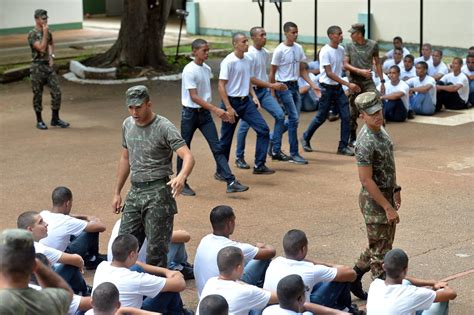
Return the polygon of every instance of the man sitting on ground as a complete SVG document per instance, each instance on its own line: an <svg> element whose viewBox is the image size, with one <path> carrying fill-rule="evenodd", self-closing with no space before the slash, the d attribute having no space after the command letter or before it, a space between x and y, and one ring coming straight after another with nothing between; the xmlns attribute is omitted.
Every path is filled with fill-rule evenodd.
<svg viewBox="0 0 474 315"><path fill-rule="evenodd" d="M40 214L49 227L48 236L41 240L40 243L63 252L82 255L81 256L85 262L86 269L95 269L100 262L106 258L102 255L99 255L99 233L106 231L106 226L97 217L84 215L70 215L72 207L73 197L71 190L66 187L56 187L52 193L52 210L41 210Z"/></svg>
<svg viewBox="0 0 474 315"><path fill-rule="evenodd" d="M393 38L393 46L394 48L388 51L385 56L389 59L394 58L393 56L394 54L394 50L398 48L403 50L403 56L409 55L410 53L410 51L405 47L403 47L403 41L401 37L399 36L397 36Z"/></svg>
<svg viewBox="0 0 474 315"><path fill-rule="evenodd" d="M316 111L318 108L319 100L321 96L321 92L316 93L309 85L304 79L301 75L298 80L299 92L301 96L301 111L308 112ZM303 63L308 73L309 78L319 87L319 80L320 74L316 75L309 71L309 67L307 63Z"/></svg>
<svg viewBox="0 0 474 315"><path fill-rule="evenodd" d="M448 67L446 65L442 60L443 54L442 50L437 49L433 51L432 58L432 65L429 66L428 71L428 75L432 76L436 81L439 81L443 75L447 74L449 71Z"/></svg>
<svg viewBox="0 0 474 315"><path fill-rule="evenodd" d="M266 272L265 279L264 288L271 291L276 291L278 283L282 278L290 274L297 274L301 276L305 284L309 288L306 294L306 302L311 302L335 309L344 310L348 310L352 313L358 314L357 310L351 306L350 283L356 279L356 274L354 270L347 266L325 263L311 259L306 256L308 251L308 242L305 232L294 229L287 232L283 239L283 245L285 257L280 256L272 261Z"/></svg>
<svg viewBox="0 0 474 315"><path fill-rule="evenodd" d="M34 242L32 234L23 230L11 229L2 231L0 237L0 314L5 315L34 314L62 315L67 313L72 297L72 292L67 283L46 266L38 260L35 260L35 253ZM39 282L44 289L40 291L28 287L28 283L30 278L30 273L34 273Z"/></svg>
<svg viewBox="0 0 474 315"><path fill-rule="evenodd" d="M456 292L448 286L447 282L422 280L407 276L408 264L408 257L404 251L400 249L393 249L385 255L383 267L386 273L386 280L375 279L370 286L368 294L367 309L367 315L392 315L390 314L404 315L415 314L415 311L428 310L429 314L447 314L447 302L456 298ZM427 286L432 289L423 288Z"/></svg>
<svg viewBox="0 0 474 315"><path fill-rule="evenodd" d="M383 103L384 114L384 118L388 121L402 122L409 118L414 118L413 112L409 110L409 86L405 82L400 80L400 68L396 65L390 66L389 75L390 80L385 84L385 93L380 97ZM378 89L380 92L380 85Z"/></svg>
<svg viewBox="0 0 474 315"><path fill-rule="evenodd" d="M469 81L469 103L474 106L474 54L466 56L466 62L463 66L461 70L467 77Z"/></svg>
<svg viewBox="0 0 474 315"><path fill-rule="evenodd" d="M432 67L433 65L432 52L432 48L431 44L427 43L426 43L422 45L422 55L419 57L415 58L414 62L415 64L415 66L418 62L423 61L427 63L428 67Z"/></svg>
<svg viewBox="0 0 474 315"><path fill-rule="evenodd" d="M446 109L451 109L455 110L466 109L467 107L469 96L469 82L467 77L461 72L462 62L462 58L455 57L452 62L451 68L454 71L445 75L439 80L437 87L437 101L436 108L441 108L443 104Z"/></svg>
<svg viewBox="0 0 474 315"><path fill-rule="evenodd" d="M414 59L413 55L408 55L404 57L403 62L403 67L400 68L400 78L405 81L406 81L411 78L416 77L416 70L414 66Z"/></svg>
<svg viewBox="0 0 474 315"><path fill-rule="evenodd" d="M216 294L211 294L213 295L209 295L202 299L199 305L199 313L203 315L228 315L229 309L229 308L228 304L225 298L220 295Z"/></svg>
<svg viewBox="0 0 474 315"><path fill-rule="evenodd" d="M387 59L383 64L383 72L387 74L388 74L391 66L396 65L400 67L400 68L403 67L403 50L400 48L395 48L394 51L393 55L393 59Z"/></svg>
<svg viewBox="0 0 474 315"><path fill-rule="evenodd" d="M435 109L439 112L439 109L435 108L436 100L436 82L431 76L427 75L428 65L426 62L421 61L416 64L416 71L417 77L412 78L407 81L406 82L410 88L409 90L410 98L410 104L411 108L416 114L425 115L434 115Z"/></svg>
<svg viewBox="0 0 474 315"><path fill-rule="evenodd" d="M211 278L219 275L219 271L217 263L217 254L223 248L229 246L235 246L242 250L244 257L244 271L241 280L249 284L262 286L265 273L271 259L275 256L276 252L272 246L262 243L258 243L254 246L246 243L241 243L230 239L230 235L234 232L236 218L232 208L225 205L220 205L212 209L210 215L210 219L213 231L212 233L205 236L201 241L196 251L196 255L194 261L194 273L196 281L196 287L198 291L198 295L200 295L206 282Z"/></svg>
<svg viewBox="0 0 474 315"><path fill-rule="evenodd" d="M225 298L229 306L229 313L236 315L247 315L251 310L260 311L269 304L273 304L278 302L276 292L271 292L239 281L244 271L244 254L240 248L233 246L228 246L223 248L218 252L217 259L217 263L219 271L218 277L212 277L206 283L201 293L201 300L207 296L213 294L220 294Z"/></svg>

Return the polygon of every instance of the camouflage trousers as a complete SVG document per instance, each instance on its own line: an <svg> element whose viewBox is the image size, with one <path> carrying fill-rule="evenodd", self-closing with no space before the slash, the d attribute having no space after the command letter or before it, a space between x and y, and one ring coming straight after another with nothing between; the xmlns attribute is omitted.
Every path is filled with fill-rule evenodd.
<svg viewBox="0 0 474 315"><path fill-rule="evenodd" d="M350 111L351 115L350 122L351 138L355 136L357 132L358 125L357 120L360 114L355 103L355 99L358 95L362 93L371 91L373 92L377 92L375 85L372 79L366 80L351 79L350 82L358 85L362 90L358 93L353 92L349 96ZM350 139L353 140L355 139Z"/></svg>
<svg viewBox="0 0 474 315"><path fill-rule="evenodd" d="M120 226L119 235L126 234L131 234L138 238L140 248L143 243L146 236L148 244L146 250L147 256L147 264L167 268L167 261L168 245L171 239L174 216L177 212L177 208L175 200L172 195L170 187L165 184L169 181L168 177L151 182L133 184L127 196L124 207Z"/></svg>
<svg viewBox="0 0 474 315"><path fill-rule="evenodd" d="M58 78L53 68L47 64L33 63L30 69L33 94L33 105L35 112L42 112L42 98L43 90L45 85L49 88L51 96L51 110L59 110L61 103L61 92Z"/></svg>
<svg viewBox="0 0 474 315"><path fill-rule="evenodd" d="M359 204L365 220L368 240L368 247L361 253L356 265L363 272L371 271L373 279L381 277L382 279L384 277L385 273L382 267L385 254L392 249L396 228L396 223L388 223L384 210L369 195L367 191L362 191L359 197ZM389 202L393 205L393 190L383 191L382 192Z"/></svg>

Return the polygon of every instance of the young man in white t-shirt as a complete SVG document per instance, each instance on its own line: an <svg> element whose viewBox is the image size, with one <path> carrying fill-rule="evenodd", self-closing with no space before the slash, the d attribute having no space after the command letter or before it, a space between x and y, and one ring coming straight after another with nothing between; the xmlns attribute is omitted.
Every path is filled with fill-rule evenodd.
<svg viewBox="0 0 474 315"><path fill-rule="evenodd" d="M437 49L433 51L432 56L432 65L429 66L428 71L428 75L432 76L436 81L439 81L443 75L448 74L449 70L447 66L442 60L443 54L442 50Z"/></svg>
<svg viewBox="0 0 474 315"><path fill-rule="evenodd" d="M230 121L229 113L218 107L211 104L211 85L210 81L212 74L211 68L204 62L208 59L209 47L208 43L202 39L197 39L192 42L192 48L194 60L185 66L182 73L182 81L181 98L182 102L181 121L181 135L190 149L191 147L191 141L196 130L199 129L208 143L214 158L216 164L217 172L227 183L226 193L244 192L248 190L248 186L243 185L238 181L232 173L218 137L217 130L210 112L214 112L223 122ZM195 193L186 181L181 194L194 197ZM178 155L177 162L177 174L181 171L183 161Z"/></svg>
<svg viewBox="0 0 474 315"><path fill-rule="evenodd" d="M261 114L258 110L261 106L258 98L252 86L251 80L255 75L252 70L252 60L244 54L248 51L248 39L244 33L239 32L232 35L232 42L234 47L234 51L225 57L220 66L218 90L222 100L221 108L226 110L229 115L229 121L223 121L221 127L221 134L220 141L225 156L228 162L234 133L239 119L246 121L252 129L256 132L257 136L253 174L266 175L276 173L265 165L267 152L269 145L269 127Z"/></svg>
<svg viewBox="0 0 474 315"><path fill-rule="evenodd" d="M53 270L63 278L69 285L75 294L84 295L90 295L89 289L82 275L82 271L84 267L84 261L79 254L71 254L63 252L40 243L39 241L48 235L48 225L39 213L34 211L28 211L19 215L17 222L17 226L18 228L30 231L33 235L35 251L43 254L47 257L51 264Z"/></svg>
<svg viewBox="0 0 474 315"><path fill-rule="evenodd" d="M433 63L432 54L432 48L431 44L427 43L426 43L422 45L422 49L421 56L414 59L415 66L418 62L422 61L426 62L428 66L428 67L432 67Z"/></svg>
<svg viewBox="0 0 474 315"><path fill-rule="evenodd" d="M244 255L242 251L239 247L232 246L228 246L219 250L217 257L217 263L219 271L218 276L210 278L206 283L200 295L200 300L211 294L218 294L223 296L226 300L229 306L229 315L248 315L250 310L260 311L269 304L273 304L279 302L276 293L240 281L244 271Z"/></svg>
<svg viewBox="0 0 474 315"><path fill-rule="evenodd" d="M409 90L410 98L410 109L414 111L416 114L425 115L433 115L436 109L436 82L431 76L427 75L428 65L425 61L421 61L416 64L416 72L417 76L406 81L406 82L410 88Z"/></svg>
<svg viewBox="0 0 474 315"><path fill-rule="evenodd" d="M208 279L218 276L219 272L217 264L217 255L219 250L227 246L234 246L238 247L243 251L245 268L241 280L247 283L255 285L262 285L264 276L271 259L275 256L276 252L272 246L262 243L258 243L254 246L250 244L238 242L230 239L230 235L234 232L236 218L232 207L221 205L211 209L210 217L213 233L205 236L201 241L196 251L196 255L194 261L194 273L197 291L199 296Z"/></svg>
<svg viewBox="0 0 474 315"><path fill-rule="evenodd" d="M456 292L448 286L446 282L427 281L407 276L408 264L408 257L404 251L400 249L393 249L385 255L383 267L386 274L386 280L375 279L370 286L368 294L367 309L367 315L412 315L419 314L418 311L427 310L430 315L447 314L447 302L456 298Z"/></svg>
<svg viewBox="0 0 474 315"><path fill-rule="evenodd" d="M469 81L469 103L474 106L474 54L466 56L466 61L461 70L467 77Z"/></svg>
<svg viewBox="0 0 474 315"><path fill-rule="evenodd" d="M388 51L385 56L389 59L394 58L394 50L398 48L402 49L403 55L404 56L406 56L410 54L410 51L405 47L403 47L403 41L401 37L399 36L397 36L393 38L393 46L394 48Z"/></svg>
<svg viewBox="0 0 474 315"><path fill-rule="evenodd" d="M294 229L287 232L283 239L283 248L285 253L285 257L281 256L273 260L270 264L265 275L265 280L263 288L272 291L276 291L278 283L283 277L292 274L297 274L301 276L305 285L309 288L306 294L306 302L310 302L332 308L334 309L356 311L351 308L350 283L356 279L356 272L351 268L347 266L325 263L314 260L307 257L308 247L308 241L305 233L300 230Z"/></svg>
<svg viewBox="0 0 474 315"><path fill-rule="evenodd" d="M410 55L405 56L403 60L403 67L400 68L400 78L405 81L406 81L411 78L416 77L416 70L414 64L414 59L413 55L409 54Z"/></svg>
<svg viewBox="0 0 474 315"><path fill-rule="evenodd" d="M100 262L105 259L104 255L99 255L99 234L106 230L105 224L98 218L94 216L80 215L72 215L71 212L73 201L73 196L71 190L66 187L61 186L55 188L52 193L52 206L51 210L44 210L39 213L47 224L49 229L47 237L41 239L40 243L63 252L78 254L84 259L86 269L95 269Z"/></svg>
<svg viewBox="0 0 474 315"><path fill-rule="evenodd" d="M404 81L400 80L400 68L396 65L392 65L389 70L389 76L390 80L385 84L385 94L381 95L381 99L383 103L383 110L384 118L388 121L402 122L406 120L408 116L408 112L410 107L409 100L409 87ZM411 114L410 117L414 117Z"/></svg>
<svg viewBox="0 0 474 315"><path fill-rule="evenodd" d="M400 67L400 68L403 67L403 50L400 48L395 48L393 54L393 58L391 59L387 59L383 64L383 72L387 74L388 74L389 70L391 66L396 65Z"/></svg>
<svg viewBox="0 0 474 315"><path fill-rule="evenodd" d="M160 312L167 314L191 314L183 306L179 292L183 291L186 286L183 276L180 272L150 265L137 261L138 253L138 240L131 234L118 235L112 246L113 259L112 262L104 261L98 266L94 276L93 290L103 282L111 282L117 287L120 293L120 301L122 306L141 308L149 311Z"/></svg>
<svg viewBox="0 0 474 315"><path fill-rule="evenodd" d="M297 129L298 129L300 111L301 107L301 100L297 81L300 76L309 84L314 91L319 93L319 89L310 79L302 61L306 58L302 46L296 43L298 35L298 28L296 24L292 22L286 22L283 27L285 37L285 41L279 44L273 53L270 71L270 82L280 82L285 84L289 88L284 91L276 91L275 93L285 108L288 115L288 121L287 126L290 149L290 158L289 162L303 165L309 163L299 154Z"/></svg>
<svg viewBox="0 0 474 315"><path fill-rule="evenodd" d="M462 59L458 57L455 57L452 62L451 67L453 72L444 75L439 81L437 87L437 107L441 108L444 104L445 109L451 109L455 110L466 109L467 107L469 96L469 81L466 75L461 72L462 63Z"/></svg>

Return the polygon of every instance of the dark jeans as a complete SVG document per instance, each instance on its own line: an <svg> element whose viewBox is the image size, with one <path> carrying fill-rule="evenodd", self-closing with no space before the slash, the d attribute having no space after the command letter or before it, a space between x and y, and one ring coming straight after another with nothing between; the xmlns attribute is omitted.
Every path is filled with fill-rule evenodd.
<svg viewBox="0 0 474 315"><path fill-rule="evenodd" d="M439 111L441 108L443 104L446 109L458 110L467 108L467 104L459 95L457 91L455 92L441 91L437 91L437 96L436 111ZM440 81L436 84L438 85L442 85L443 86L448 85L452 85L451 83L447 84L441 81Z"/></svg>
<svg viewBox="0 0 474 315"><path fill-rule="evenodd" d="M65 251L67 253L78 254L82 257L85 262L92 258L94 256L98 254L99 248L99 232L87 232L83 231L78 237L71 236L71 241Z"/></svg>
<svg viewBox="0 0 474 315"><path fill-rule="evenodd" d="M469 83L469 97L468 99L470 104L474 106L474 80L470 80Z"/></svg>
<svg viewBox="0 0 474 315"><path fill-rule="evenodd" d="M384 117L387 121L402 122L406 120L408 112L402 100L398 99L399 100L383 100L383 105Z"/></svg>
<svg viewBox="0 0 474 315"><path fill-rule="evenodd" d="M235 179L235 177L232 173L228 164L228 161L223 153L222 147L219 141L216 127L209 111L201 109L199 110L183 106L181 118L181 134L188 147L191 148L191 141L196 130L199 129L208 143L216 163L217 171L221 176L225 178L228 184L232 183ZM177 174L181 171L183 161L178 156L177 163Z"/></svg>
<svg viewBox="0 0 474 315"><path fill-rule="evenodd" d="M341 85L337 85L333 86L325 84L321 84L321 91L322 95L319 104L319 109L317 113L310 123L303 135L304 139L309 142L316 131L327 119L331 105L335 104L338 109L340 115L341 123L340 141L339 142L338 150L341 150L348 146L348 144L350 133L350 115L349 104L347 96L345 95Z"/></svg>
<svg viewBox="0 0 474 315"><path fill-rule="evenodd" d="M75 294L86 295L87 289L87 285L78 267L59 263L52 266L53 270L65 280L69 285Z"/></svg>
<svg viewBox="0 0 474 315"><path fill-rule="evenodd" d="M266 154L269 144L269 128L264 119L253 102L249 97L229 97L229 101L237 115L235 123L222 122L221 131L221 136L220 140L223 150L225 156L228 162L229 159L233 136L239 119L243 120L249 124L251 128L255 130L257 137L255 156L255 167L259 167L265 164L266 158ZM224 103L221 103L221 107L225 109Z"/></svg>
<svg viewBox="0 0 474 315"><path fill-rule="evenodd" d="M347 307L351 306L350 283L348 282L320 282L314 286L310 296L310 300L311 302L331 308L341 310Z"/></svg>
<svg viewBox="0 0 474 315"><path fill-rule="evenodd" d="M290 147L290 155L292 156L299 155L297 129L298 129L300 112L301 108L301 96L299 90L298 83L295 81L290 81L288 82L281 82L287 85L288 89L284 91L275 91L276 95L280 100L284 107L286 112L288 115L288 119L285 123L285 127L284 131L288 130L288 136Z"/></svg>

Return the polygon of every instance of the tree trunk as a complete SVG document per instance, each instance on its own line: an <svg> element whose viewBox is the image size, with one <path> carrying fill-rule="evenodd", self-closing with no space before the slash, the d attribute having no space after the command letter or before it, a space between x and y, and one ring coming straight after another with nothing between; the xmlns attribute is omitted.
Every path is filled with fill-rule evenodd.
<svg viewBox="0 0 474 315"><path fill-rule="evenodd" d="M106 67L108 66L151 67L158 69L166 70L170 68L163 50L163 42L165 30L169 14L171 8L172 0L123 0L124 3L120 29L117 41L108 51L92 58L84 63L89 66Z"/></svg>

